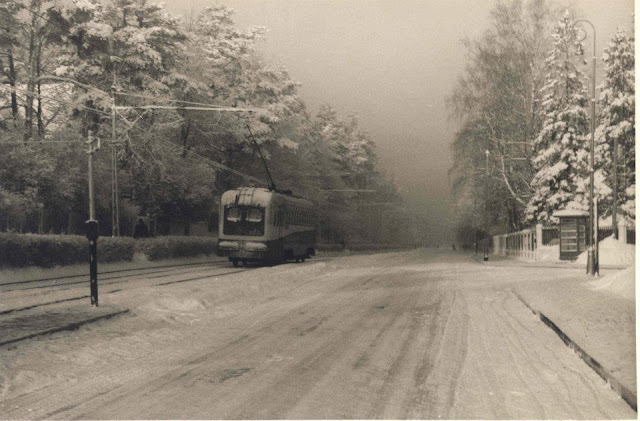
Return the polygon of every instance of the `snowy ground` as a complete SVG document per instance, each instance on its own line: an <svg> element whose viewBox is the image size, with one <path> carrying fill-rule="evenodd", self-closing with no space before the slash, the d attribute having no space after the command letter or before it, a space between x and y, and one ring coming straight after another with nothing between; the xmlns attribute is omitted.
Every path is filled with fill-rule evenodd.
<svg viewBox="0 0 640 421"><path fill-rule="evenodd" d="M634 265L626 269L616 272L611 273L605 276L592 281L588 285L588 287L596 291L613 294L625 299L635 301L635 281L636 269Z"/></svg>
<svg viewBox="0 0 640 421"><path fill-rule="evenodd" d="M536 292L553 284L570 284L601 297L601 303L635 302L612 294L609 287L597 289L584 278L583 270L482 265L465 255L424 249L407 252L343 257L299 264L249 269L227 274L232 268L178 270L161 279L141 276L100 296L102 305L131 311L128 315L82 327L78 331L55 334L0 348L0 415L10 419L51 419L372 418L426 418L587 419L636 418L636 413L520 302L512 291ZM28 302L86 293L86 285L53 292L49 288L1 293L2 304L13 309ZM88 306L86 301L52 306L52 310L71 312ZM615 311L626 314L628 308L618 306ZM607 346L615 351L616 343Z"/></svg>

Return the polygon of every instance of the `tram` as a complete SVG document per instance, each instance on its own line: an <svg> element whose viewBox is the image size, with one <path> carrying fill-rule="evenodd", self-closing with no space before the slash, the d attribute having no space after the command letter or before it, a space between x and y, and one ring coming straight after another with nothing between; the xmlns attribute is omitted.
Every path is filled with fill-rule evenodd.
<svg viewBox="0 0 640 421"><path fill-rule="evenodd" d="M273 263L291 260L298 262L315 255L317 218L314 206L311 201L292 195L290 191L271 190L263 188L243 187L227 191L221 197L219 217L219 237L217 251L218 256L228 257L235 267L241 262L245 265L251 261L258 261Z"/></svg>

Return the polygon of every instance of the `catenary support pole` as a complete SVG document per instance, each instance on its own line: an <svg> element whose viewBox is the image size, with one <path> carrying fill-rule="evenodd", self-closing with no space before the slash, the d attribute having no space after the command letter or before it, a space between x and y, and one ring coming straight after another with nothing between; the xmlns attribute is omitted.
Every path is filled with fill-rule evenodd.
<svg viewBox="0 0 640 421"><path fill-rule="evenodd" d="M116 58L112 55L113 77L113 85L111 86L112 108L111 113L112 123L111 159L112 171L112 236L120 236L119 211L118 175L116 141L117 140L116 125L116 87L117 77L115 65Z"/></svg>
<svg viewBox="0 0 640 421"><path fill-rule="evenodd" d="M613 238L617 240L619 238L617 222L617 212L618 190L618 141L617 137L614 137L613 154L613 181L612 204L612 218Z"/></svg>

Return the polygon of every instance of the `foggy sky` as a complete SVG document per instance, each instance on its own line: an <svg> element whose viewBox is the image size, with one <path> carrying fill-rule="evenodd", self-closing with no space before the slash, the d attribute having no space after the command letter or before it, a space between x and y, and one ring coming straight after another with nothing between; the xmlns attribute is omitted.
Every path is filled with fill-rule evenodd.
<svg viewBox="0 0 640 421"><path fill-rule="evenodd" d="M311 113L315 113L319 105L326 102L334 106L341 115L355 114L376 144L382 167L396 182L406 197L432 220L431 235L446 242L450 215L447 171L452 163L449 147L457 129L457 121L448 119L450 113L445 103L465 65L465 54L461 41L464 37L477 38L486 28L494 1L481 0L183 0L166 0L167 8L174 13L187 17L190 7L193 15L205 6L220 3L235 9L235 19L240 30L257 24L268 28L267 40L259 47L263 55L270 63L282 63L287 67L293 79L302 83L301 95ZM634 0L574 0L573 4L580 18L592 20L597 30L598 55L618 26L631 27Z"/></svg>

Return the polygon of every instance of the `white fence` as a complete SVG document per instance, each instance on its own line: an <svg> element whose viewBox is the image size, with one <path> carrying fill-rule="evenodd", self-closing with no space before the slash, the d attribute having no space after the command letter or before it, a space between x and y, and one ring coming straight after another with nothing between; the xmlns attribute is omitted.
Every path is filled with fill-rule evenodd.
<svg viewBox="0 0 640 421"><path fill-rule="evenodd" d="M542 234L536 236L536 230L531 229L527 229L518 232L493 236L493 254L501 256L518 257L531 259L535 259L536 242L536 238L542 238ZM540 230L542 227L540 224Z"/></svg>
<svg viewBox="0 0 640 421"><path fill-rule="evenodd" d="M544 227L540 223L533 229L527 229L517 232L495 236L483 240L484 246L492 247L494 255L501 256L516 257L534 260L536 257L536 250L544 245L548 245L558 236L557 227ZM635 244L635 227L629 227L622 221L618 226L618 240L625 244L630 243ZM607 227L600 227L599 231L612 230Z"/></svg>

